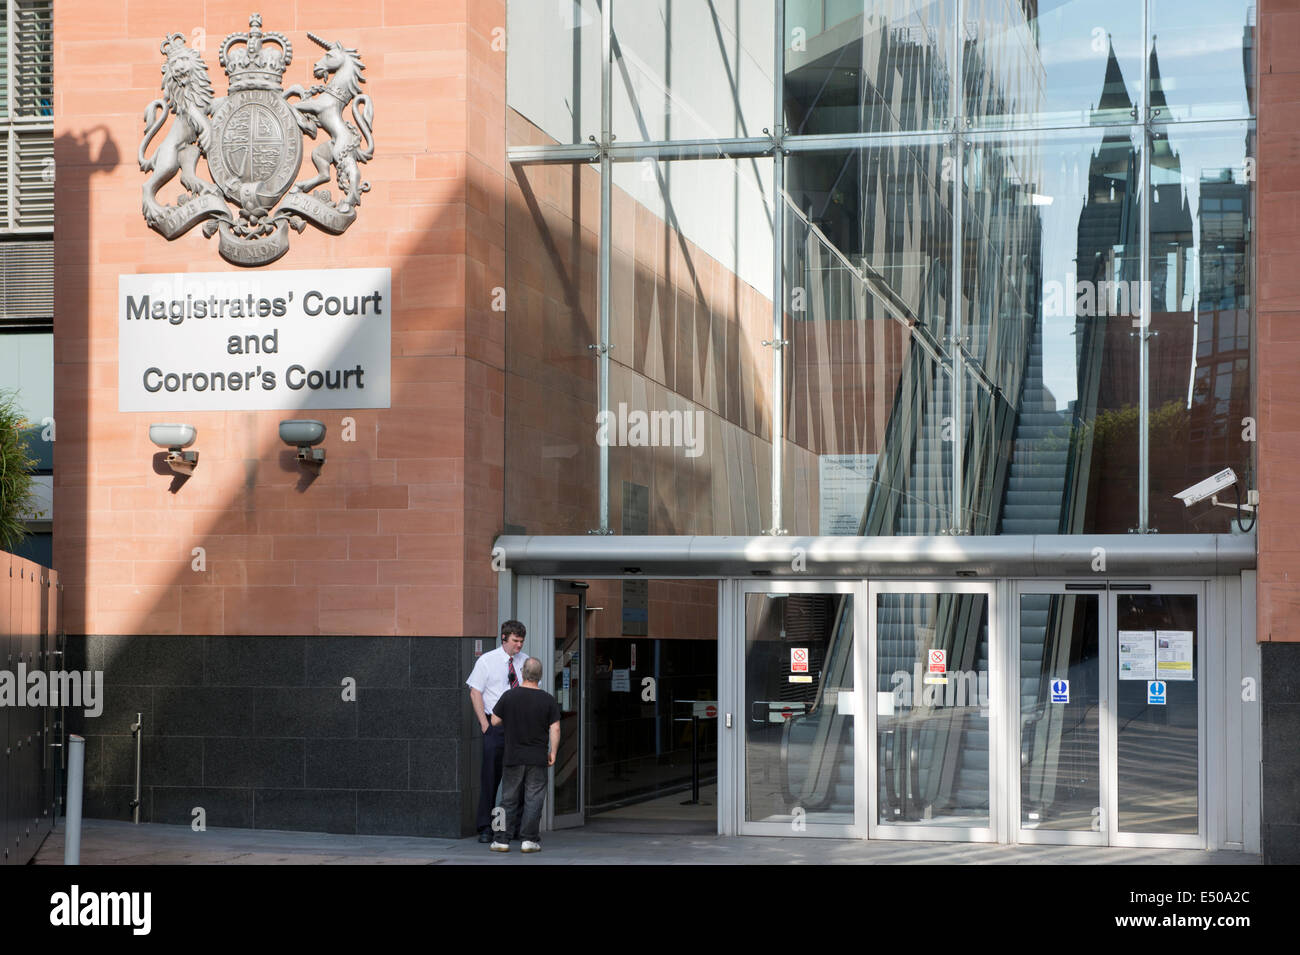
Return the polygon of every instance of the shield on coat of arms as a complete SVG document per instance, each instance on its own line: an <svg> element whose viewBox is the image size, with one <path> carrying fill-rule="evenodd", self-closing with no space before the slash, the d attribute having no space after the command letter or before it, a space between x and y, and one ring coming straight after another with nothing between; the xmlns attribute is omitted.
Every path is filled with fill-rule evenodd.
<svg viewBox="0 0 1300 955"><path fill-rule="evenodd" d="M230 200L239 204L247 212L271 209L292 185L300 169L302 157L302 138L291 108L279 94L267 90L247 90L227 96L212 116L213 144L207 157L213 180Z"/></svg>

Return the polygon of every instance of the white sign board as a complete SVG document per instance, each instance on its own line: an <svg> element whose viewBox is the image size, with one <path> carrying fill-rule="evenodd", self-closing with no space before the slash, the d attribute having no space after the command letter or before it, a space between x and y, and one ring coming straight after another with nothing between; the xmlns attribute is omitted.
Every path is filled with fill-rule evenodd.
<svg viewBox="0 0 1300 955"><path fill-rule="evenodd" d="M877 461L877 454L828 454L819 456L820 535L858 535L860 521L865 508Z"/></svg>
<svg viewBox="0 0 1300 955"><path fill-rule="evenodd" d="M320 270L120 275L118 294L119 411L156 413L202 411L388 408L390 404L391 314L391 271L387 269L332 269Z"/></svg>

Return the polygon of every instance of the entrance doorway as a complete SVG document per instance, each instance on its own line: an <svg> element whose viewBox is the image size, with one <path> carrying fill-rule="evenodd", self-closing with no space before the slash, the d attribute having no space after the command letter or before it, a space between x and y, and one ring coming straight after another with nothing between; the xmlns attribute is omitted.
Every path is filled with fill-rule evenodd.
<svg viewBox="0 0 1300 955"><path fill-rule="evenodd" d="M1205 811L1203 710L1204 594L1200 583L1075 583L1025 582L1017 587L1013 628L1018 640L1017 667L1020 766L1016 798L1020 842L1199 848L1203 845Z"/></svg>
<svg viewBox="0 0 1300 955"><path fill-rule="evenodd" d="M535 578L520 587L520 602L545 629L546 684L562 703L563 731L549 808L555 828L583 825L631 832L753 834L1189 848L1228 843L1224 796L1214 781L1215 752L1225 765L1228 733L1251 745L1243 722L1233 729L1231 700L1213 697L1216 661L1208 620L1248 619L1251 607L1227 600L1203 580L826 580ZM1206 714L1223 711L1222 732Z"/></svg>
<svg viewBox="0 0 1300 955"><path fill-rule="evenodd" d="M718 586L716 580L565 580L553 580L549 641L549 687L561 705L561 740L552 780L550 807L554 829L588 825L608 831L659 833L713 833L717 832L718 704Z"/></svg>

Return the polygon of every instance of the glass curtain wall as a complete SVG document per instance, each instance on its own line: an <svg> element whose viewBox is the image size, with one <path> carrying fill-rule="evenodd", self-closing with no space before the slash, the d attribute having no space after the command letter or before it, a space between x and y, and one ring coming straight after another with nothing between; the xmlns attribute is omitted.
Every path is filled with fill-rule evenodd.
<svg viewBox="0 0 1300 955"><path fill-rule="evenodd" d="M507 525L531 533L915 535L1228 532L1235 514L1222 508L1186 509L1172 494L1227 466L1249 487L1254 460L1253 265L1255 6L1249 1L1071 0L1050 4L971 0L574 0L557 6L509 3L508 120Z"/></svg>

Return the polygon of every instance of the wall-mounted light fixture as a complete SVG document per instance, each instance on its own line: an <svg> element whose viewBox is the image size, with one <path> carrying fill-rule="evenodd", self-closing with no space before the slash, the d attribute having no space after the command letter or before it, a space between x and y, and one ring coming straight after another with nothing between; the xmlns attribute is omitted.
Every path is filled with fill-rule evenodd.
<svg viewBox="0 0 1300 955"><path fill-rule="evenodd" d="M280 438L286 444L297 449L297 461L304 466L318 469L323 465L326 455L325 449L314 447L325 439L326 425L322 422L314 420L285 420L280 422L279 429Z"/></svg>
<svg viewBox="0 0 1300 955"><path fill-rule="evenodd" d="M175 473L188 476L192 474L198 462L199 452L184 450L193 444L197 436L197 429L192 425L180 423L156 423L149 426L150 441L159 447L167 450L166 464Z"/></svg>

